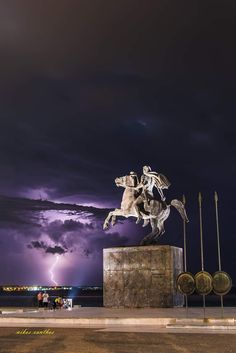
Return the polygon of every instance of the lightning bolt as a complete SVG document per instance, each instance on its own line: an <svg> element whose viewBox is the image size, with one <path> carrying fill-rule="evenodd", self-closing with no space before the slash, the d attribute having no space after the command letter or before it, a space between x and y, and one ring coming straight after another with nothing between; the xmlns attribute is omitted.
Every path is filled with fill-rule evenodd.
<svg viewBox="0 0 236 353"><path fill-rule="evenodd" d="M54 278L54 272L53 272L55 267L57 264L59 260L59 255L57 255L55 261L52 265L49 271L51 281L57 286L58 286L58 284Z"/></svg>

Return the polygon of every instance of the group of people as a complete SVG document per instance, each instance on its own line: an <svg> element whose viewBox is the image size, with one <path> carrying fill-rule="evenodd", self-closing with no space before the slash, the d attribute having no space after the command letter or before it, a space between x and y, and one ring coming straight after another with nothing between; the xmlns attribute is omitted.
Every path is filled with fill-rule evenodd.
<svg viewBox="0 0 236 353"><path fill-rule="evenodd" d="M49 294L45 291L43 292L39 292L37 295L38 307L46 309L50 307L50 309L56 310L57 308L61 309L63 307L64 301L63 303L63 298L59 296L55 298L54 297L52 301L50 301Z"/></svg>

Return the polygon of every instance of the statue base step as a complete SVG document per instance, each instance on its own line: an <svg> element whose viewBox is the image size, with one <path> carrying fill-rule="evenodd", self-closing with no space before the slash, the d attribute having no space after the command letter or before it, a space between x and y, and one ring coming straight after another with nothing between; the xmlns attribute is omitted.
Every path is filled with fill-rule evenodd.
<svg viewBox="0 0 236 353"><path fill-rule="evenodd" d="M105 307L127 307L131 308L140 307L154 307L158 308L171 307L181 307L184 303L183 295L176 292L176 279L179 273L183 271L183 266L182 249L180 248L167 245L149 245L151 246L127 247L122 247L103 249L103 302Z"/></svg>

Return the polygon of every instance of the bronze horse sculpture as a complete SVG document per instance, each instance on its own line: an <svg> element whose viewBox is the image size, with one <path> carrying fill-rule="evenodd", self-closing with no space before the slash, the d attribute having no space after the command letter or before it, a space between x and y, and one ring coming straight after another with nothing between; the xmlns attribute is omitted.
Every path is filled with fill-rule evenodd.
<svg viewBox="0 0 236 353"><path fill-rule="evenodd" d="M112 225L116 224L116 218L120 216L127 218L132 217L137 217L137 224L141 218L144 222L143 226L146 226L150 223L152 231L148 235L144 237L140 244L143 245L155 244L160 236L165 233L164 223L170 214L171 206L175 207L184 221L188 223L188 219L184 205L180 200L174 199L168 205L166 202L162 190L159 190L162 200L154 199L152 192L153 187L155 186L159 189L161 189L161 185L152 184L149 182L146 183L141 180L138 186L137 178L135 173L131 171L130 175L119 177L115 179L116 186L124 188L121 205L120 207L109 213L104 222L103 229L106 230ZM158 174L154 172L150 172L150 167L144 167L144 174L153 179L153 174L157 181L158 180L156 176ZM136 200L142 196L142 205ZM140 184L144 191L140 194ZM137 203L139 203L139 207L137 208ZM160 176L164 176L160 174Z"/></svg>

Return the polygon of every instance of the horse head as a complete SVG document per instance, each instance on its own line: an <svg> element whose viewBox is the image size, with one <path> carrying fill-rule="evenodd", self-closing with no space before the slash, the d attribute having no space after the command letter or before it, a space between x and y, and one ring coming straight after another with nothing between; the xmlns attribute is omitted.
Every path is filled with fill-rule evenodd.
<svg viewBox="0 0 236 353"><path fill-rule="evenodd" d="M125 188L129 187L133 187L135 186L134 184L134 180L132 176L133 175L125 175L127 176L118 177L115 179L115 183L117 187L121 187L120 186Z"/></svg>

